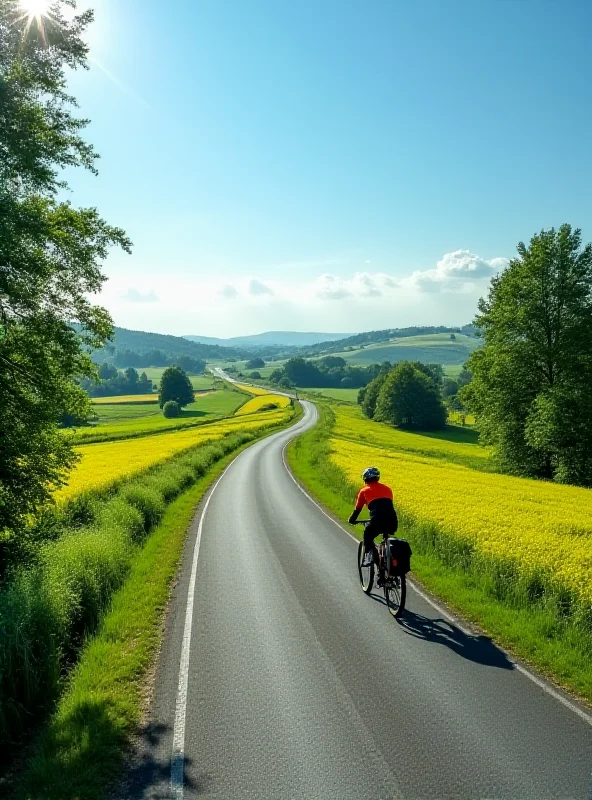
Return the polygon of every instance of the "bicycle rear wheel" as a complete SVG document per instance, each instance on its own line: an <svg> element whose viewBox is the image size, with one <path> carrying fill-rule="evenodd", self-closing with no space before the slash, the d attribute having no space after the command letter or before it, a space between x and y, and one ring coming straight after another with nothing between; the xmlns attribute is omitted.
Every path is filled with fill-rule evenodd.
<svg viewBox="0 0 592 800"><path fill-rule="evenodd" d="M404 574L400 576L391 576L386 579L384 587L384 594L387 607L393 617L399 618L404 611L406 599L406 578Z"/></svg>
<svg viewBox="0 0 592 800"><path fill-rule="evenodd" d="M363 540L359 542L358 553L358 569L361 586L364 592L368 594L370 593L373 586L374 578L374 562L368 567L362 567L365 556L365 549Z"/></svg>

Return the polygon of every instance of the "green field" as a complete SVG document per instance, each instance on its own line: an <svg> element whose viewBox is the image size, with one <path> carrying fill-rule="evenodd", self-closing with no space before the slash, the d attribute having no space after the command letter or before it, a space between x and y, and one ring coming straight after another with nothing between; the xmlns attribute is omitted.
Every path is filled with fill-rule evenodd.
<svg viewBox="0 0 592 800"><path fill-rule="evenodd" d="M461 372L463 368L463 364L444 364L444 372L446 376L453 379L457 379Z"/></svg>
<svg viewBox="0 0 592 800"><path fill-rule="evenodd" d="M302 391L312 395L319 395L341 401L352 403L357 403L357 398L359 389L321 388L309 388Z"/></svg>
<svg viewBox="0 0 592 800"><path fill-rule="evenodd" d="M189 375L190 380L194 389L197 390L203 390L212 388L213 380L211 375ZM152 380L157 387L163 374L165 367L151 367L143 370L138 368L138 372L145 372L149 380Z"/></svg>
<svg viewBox="0 0 592 800"><path fill-rule="evenodd" d="M457 333L455 341L450 339L450 334L444 334L404 337L377 344L369 345L350 351L346 351L330 354L344 358L351 365L362 366L387 361L394 363L405 360L427 363L437 363L445 365L461 365L465 363L471 352L479 346L479 340Z"/></svg>
<svg viewBox="0 0 592 800"><path fill-rule="evenodd" d="M264 379L269 377L273 371L284 366L285 360L266 363L266 366L262 368L248 369L245 367L246 361L242 361L238 361L233 364L229 364L228 362L208 362L208 366L215 366L223 369L227 366L233 366L237 372L241 372L244 376L249 377L252 372L258 372ZM228 373L234 377L236 373Z"/></svg>
<svg viewBox="0 0 592 800"><path fill-rule="evenodd" d="M243 394L232 391L218 391L198 397L196 402L187 406L178 418L166 419L156 404L105 404L93 407L97 413L97 424L90 427L81 427L71 433L75 443L80 444L146 435L195 425L232 414L249 398Z"/></svg>

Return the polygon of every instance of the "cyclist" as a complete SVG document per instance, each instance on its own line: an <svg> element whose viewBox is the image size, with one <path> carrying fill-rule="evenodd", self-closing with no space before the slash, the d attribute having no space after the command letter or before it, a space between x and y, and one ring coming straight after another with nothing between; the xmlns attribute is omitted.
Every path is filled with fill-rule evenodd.
<svg viewBox="0 0 592 800"><path fill-rule="evenodd" d="M397 531L398 523L396 512L393 503L393 491L387 486L379 482L381 472L375 467L369 467L361 474L365 484L358 494L355 508L347 521L351 524L355 523L364 506L368 506L370 522L365 528L364 535L365 558L362 566L369 567L373 563L375 552L374 538L382 534L392 535Z"/></svg>

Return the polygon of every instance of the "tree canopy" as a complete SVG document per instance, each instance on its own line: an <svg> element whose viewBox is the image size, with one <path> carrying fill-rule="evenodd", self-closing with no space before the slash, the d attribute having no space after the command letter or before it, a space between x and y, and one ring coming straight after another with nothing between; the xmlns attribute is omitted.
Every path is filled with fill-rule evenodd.
<svg viewBox="0 0 592 800"><path fill-rule="evenodd" d="M559 229L544 230L532 237L528 246L518 243L518 256L511 261L507 269L492 281L488 297L481 300L475 324L483 338L484 346L472 354L468 363L474 379L459 393L465 405L478 416L482 441L493 446L501 467L513 473L535 476L592 486L592 401L590 389L592 382L592 244L582 247L581 232L564 223Z"/></svg>
<svg viewBox="0 0 592 800"><path fill-rule="evenodd" d="M88 297L99 292L105 278L99 267L113 245L129 251L130 243L121 229L109 226L93 207L78 209L58 199L58 192L65 188L62 168L82 167L95 172L96 153L80 136L87 121L75 117L75 100L66 92L66 70L86 67L87 47L81 36L93 17L90 10L66 22L56 3L41 32L35 19L30 26L17 3L0 2L0 539L7 543L30 514L50 497L50 492L74 461L73 451L56 427L63 415L85 416L88 401L75 379L93 375L94 368L85 349L102 347L113 329L105 309L92 305Z"/></svg>
<svg viewBox="0 0 592 800"><path fill-rule="evenodd" d="M159 396L159 404L162 409L168 401L175 401L180 408L194 402L195 398L193 388L188 376L179 366L173 366L165 369L161 378Z"/></svg>
<svg viewBox="0 0 592 800"><path fill-rule="evenodd" d="M387 375L379 377L380 383L373 416L376 421L388 422L401 427L423 430L433 430L443 428L446 423L446 413L440 390L433 377L413 363L400 361ZM366 399L370 391L370 386L366 394Z"/></svg>

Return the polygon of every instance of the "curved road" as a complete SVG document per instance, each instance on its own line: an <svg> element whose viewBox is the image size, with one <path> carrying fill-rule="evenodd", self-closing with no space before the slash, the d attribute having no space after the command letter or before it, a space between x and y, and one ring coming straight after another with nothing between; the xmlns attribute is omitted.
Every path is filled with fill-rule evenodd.
<svg viewBox="0 0 592 800"><path fill-rule="evenodd" d="M281 459L285 443L316 420L316 408L305 402L305 417L294 427L254 444L233 462L197 513L188 538L181 574L172 599L152 702L151 720L121 796L137 798L304 798L371 800L382 798L589 798L592 761L591 723L532 681L486 639L467 635L413 590L408 593L408 611L400 625L391 618L378 595L370 599L362 593L356 576L356 543L314 504L293 481Z"/></svg>

